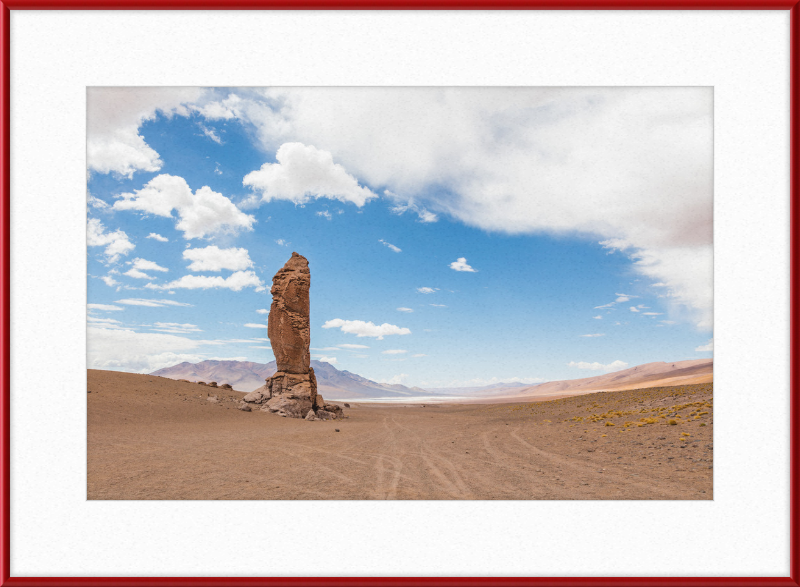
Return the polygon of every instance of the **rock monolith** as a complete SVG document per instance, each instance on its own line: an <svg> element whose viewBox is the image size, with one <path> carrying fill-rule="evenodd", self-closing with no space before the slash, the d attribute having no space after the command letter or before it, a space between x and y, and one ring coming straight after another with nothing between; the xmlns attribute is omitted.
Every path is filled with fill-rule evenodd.
<svg viewBox="0 0 800 587"><path fill-rule="evenodd" d="M310 297L310 272L306 258L294 252L285 265L274 276L271 291L273 298L268 320L268 335L277 365L277 372L266 380L266 385L243 398L246 403L264 403L263 410L294 418L305 418L310 410L315 413L324 412L323 418L332 413L335 417L341 413L341 409L333 405L326 406L317 391L317 383L314 371L310 364Z"/></svg>

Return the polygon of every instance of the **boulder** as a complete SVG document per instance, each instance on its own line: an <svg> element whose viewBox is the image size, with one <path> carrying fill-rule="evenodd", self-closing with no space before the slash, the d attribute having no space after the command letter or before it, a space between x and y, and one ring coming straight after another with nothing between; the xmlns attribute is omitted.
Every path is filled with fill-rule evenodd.
<svg viewBox="0 0 800 587"><path fill-rule="evenodd" d="M315 413L313 409L310 409L306 415L304 420L313 421L317 419Z"/></svg>
<svg viewBox="0 0 800 587"><path fill-rule="evenodd" d="M250 403L261 404L265 402L269 398L259 390L256 390L245 395L242 399L246 402Z"/></svg>
<svg viewBox="0 0 800 587"><path fill-rule="evenodd" d="M226 383L219 386L223 389L230 390L232 389L232 386L230 384Z"/></svg>
<svg viewBox="0 0 800 587"><path fill-rule="evenodd" d="M211 387L217 387L217 382L213 381L208 384Z"/></svg>
<svg viewBox="0 0 800 587"><path fill-rule="evenodd" d="M214 396L210 396L206 398L207 400L208 401L214 403L218 403L219 401L218 397Z"/></svg>
<svg viewBox="0 0 800 587"><path fill-rule="evenodd" d="M239 403L238 409L247 412L253 411L252 410L251 406L247 403L243 401Z"/></svg>

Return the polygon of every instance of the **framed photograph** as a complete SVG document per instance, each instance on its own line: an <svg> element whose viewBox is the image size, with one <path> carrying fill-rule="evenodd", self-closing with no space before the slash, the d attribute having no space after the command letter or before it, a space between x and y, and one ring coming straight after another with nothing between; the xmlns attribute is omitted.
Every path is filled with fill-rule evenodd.
<svg viewBox="0 0 800 587"><path fill-rule="evenodd" d="M796 476L796 281L798 9L796 5L487 6L347 5L188 5L160 11L144 4L38 6L23 2L3 5L3 374L3 584L372 584L798 584Z"/></svg>

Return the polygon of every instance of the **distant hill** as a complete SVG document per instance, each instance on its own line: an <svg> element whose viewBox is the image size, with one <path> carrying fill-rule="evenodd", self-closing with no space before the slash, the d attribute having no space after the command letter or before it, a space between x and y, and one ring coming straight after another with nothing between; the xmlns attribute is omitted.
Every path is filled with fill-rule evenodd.
<svg viewBox="0 0 800 587"><path fill-rule="evenodd" d="M630 389L706 383L713 382L713 359L701 359L670 362L654 362L603 375L579 379L549 382L515 390L513 397L519 398L567 393L577 393L595 391L618 391Z"/></svg>
<svg viewBox="0 0 800 587"><path fill-rule="evenodd" d="M477 398L510 399L523 400L527 397L547 396L564 393L568 394L595 391L619 391L629 389L713 382L713 358L672 362L654 362L607 374L578 379L547 382L533 385L516 383L500 383L482 387L450 388L429 388L428 392L445 395L458 395Z"/></svg>
<svg viewBox="0 0 800 587"><path fill-rule="evenodd" d="M208 360L197 363L185 362L155 371L151 375L175 379L185 379L189 381L215 381L219 384L229 383L235 390L246 392L252 391L264 385L266 379L276 372L276 361L265 364L240 361ZM315 371L319 391L325 399L357 399L361 398L430 396L429 392L419 388L411 388L398 384L387 384L375 382L347 371L340 371L329 363L312 360L311 365Z"/></svg>

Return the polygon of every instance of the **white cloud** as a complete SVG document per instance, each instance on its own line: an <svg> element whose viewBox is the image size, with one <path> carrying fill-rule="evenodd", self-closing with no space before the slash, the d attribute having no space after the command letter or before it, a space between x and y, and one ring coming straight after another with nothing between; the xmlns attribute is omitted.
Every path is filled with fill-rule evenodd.
<svg viewBox="0 0 800 587"><path fill-rule="evenodd" d="M244 324L244 327L253 328L263 329L267 328L267 324L251 323L248 323Z"/></svg>
<svg viewBox="0 0 800 587"><path fill-rule="evenodd" d="M210 276L186 275L177 280L161 285L157 285L150 283L146 284L147 288L160 290L169 289L229 289L233 291L240 291L244 288L248 287L263 288L264 285L260 278L252 271L236 271L226 278L219 276Z"/></svg>
<svg viewBox="0 0 800 587"><path fill-rule="evenodd" d="M145 271L149 270L153 271L166 272L169 270L168 269L160 266L154 262L139 258L137 258L130 262L132 264L134 269Z"/></svg>
<svg viewBox="0 0 800 587"><path fill-rule="evenodd" d="M615 302L613 302L603 305L594 307L594 309L605 309L610 308L614 306Z"/></svg>
<svg viewBox="0 0 800 587"><path fill-rule="evenodd" d="M709 339L708 343L704 345L696 347L694 351L703 352L713 352L713 338Z"/></svg>
<svg viewBox="0 0 800 587"><path fill-rule="evenodd" d="M340 344L339 347L345 349L364 349L371 348L365 345L351 344Z"/></svg>
<svg viewBox="0 0 800 587"><path fill-rule="evenodd" d="M653 312L644 312L643 315L652 316L664 315L662 314L664 313Z"/></svg>
<svg viewBox="0 0 800 587"><path fill-rule="evenodd" d="M381 383L393 385L402 384L408 379L408 374L398 374L388 379L380 381Z"/></svg>
<svg viewBox="0 0 800 587"><path fill-rule="evenodd" d="M87 367L94 369L104 369L143 373L147 373L185 361L196 362L212 358L198 351L202 346L215 343L211 341L195 340L173 334L151 333L140 333L130 329L118 328L110 328L105 325L90 325L87 329Z"/></svg>
<svg viewBox="0 0 800 587"><path fill-rule="evenodd" d="M193 193L186 181L181 177L165 174L161 174L149 181L143 188L132 193L122 193L112 207L117 210L136 210L162 217L172 218L172 211L176 209L179 219L175 227L184 233L184 239L200 238L224 232L235 233L242 229L251 230L256 218L240 211L229 199L205 186Z"/></svg>
<svg viewBox="0 0 800 587"><path fill-rule="evenodd" d="M327 210L323 210L325 211L320 211L316 212L317 217L318 216L323 217L330 221L331 219L332 221L332 216L330 212Z"/></svg>
<svg viewBox="0 0 800 587"><path fill-rule="evenodd" d="M288 246L289 243L283 239L278 239L274 241L280 246Z"/></svg>
<svg viewBox="0 0 800 587"><path fill-rule="evenodd" d="M156 233L151 233L145 238L156 240L160 242L168 242L169 240L168 238Z"/></svg>
<svg viewBox="0 0 800 587"><path fill-rule="evenodd" d="M599 315L592 318L600 320L603 318L602 315Z"/></svg>
<svg viewBox="0 0 800 587"><path fill-rule="evenodd" d="M439 290L437 289L439 288L421 287L416 289L417 292L425 294L430 294L434 293Z"/></svg>
<svg viewBox="0 0 800 587"><path fill-rule="evenodd" d="M606 335L601 333L597 333L595 334L589 334L579 335L582 337L586 337L590 338L595 337L601 337Z"/></svg>
<svg viewBox="0 0 800 587"><path fill-rule="evenodd" d="M312 355L312 359L313 358L322 362L326 362L330 364L336 364L337 362L337 358L335 357L331 357L319 355Z"/></svg>
<svg viewBox="0 0 800 587"><path fill-rule="evenodd" d="M384 190L384 194L396 203L390 210L393 214L403 215L407 210L417 214L419 223L433 223L438 221L438 216L432 212L423 207L416 205L412 197L404 198L388 190Z"/></svg>
<svg viewBox="0 0 800 587"><path fill-rule="evenodd" d="M203 93L203 89L195 88L109 87L92 87L87 90L87 163L89 170L101 173L115 172L130 178L135 171L155 172L161 168L162 163L157 152L150 147L139 133L139 127L144 121L154 119L157 112L169 117L175 114L185 115L189 113L186 104L198 100Z"/></svg>
<svg viewBox="0 0 800 587"><path fill-rule="evenodd" d="M632 312L638 313L640 310L633 306L631 306L630 309L631 313Z"/></svg>
<svg viewBox="0 0 800 587"><path fill-rule="evenodd" d="M387 247L391 250L396 253L399 253L403 251L398 247L390 243L389 243L382 239L378 241Z"/></svg>
<svg viewBox="0 0 800 587"><path fill-rule="evenodd" d="M120 255L126 255L136 247L129 239L126 233L119 229L113 232L107 232L104 226L100 220L95 218L89 218L87 225L87 244L89 247L100 246L106 246L104 253L108 262L113 263L118 262Z"/></svg>
<svg viewBox="0 0 800 587"><path fill-rule="evenodd" d="M269 310L265 309L258 309L255 311L259 314L268 314L269 312Z"/></svg>
<svg viewBox="0 0 800 587"><path fill-rule="evenodd" d="M598 362L589 363L587 362L576 362L572 361L567 365L570 367L586 370L602 371L607 372L618 371L628 367L628 363L618 360L617 360L609 364L602 364Z"/></svg>
<svg viewBox="0 0 800 587"><path fill-rule="evenodd" d="M209 118L237 118L253 127L261 148L272 151L288 144L297 145L299 162L321 169L319 183L328 184L334 153L340 170L336 176L347 184L339 198L375 196L356 182L385 188L384 197L442 213L473 227L510 234L590 234L631 258L636 272L666 286L680 319L693 321L700 329L711 327L713 92L708 87L394 88L307 87L242 90L243 97L201 98L193 109ZM274 190L270 198L307 199L305 188L315 174L290 172L288 156L262 185ZM138 135L136 117L129 118L134 140Z"/></svg>
<svg viewBox="0 0 800 587"><path fill-rule="evenodd" d="M614 301L617 303L621 303L629 301L631 299L629 296L621 295L617 294L620 296Z"/></svg>
<svg viewBox="0 0 800 587"><path fill-rule="evenodd" d="M467 259L463 257L456 259L458 260L453 262L448 266L453 270L461 272L476 272L476 270L467 264Z"/></svg>
<svg viewBox="0 0 800 587"><path fill-rule="evenodd" d="M411 354L412 358L418 358L428 356L428 355L420 353L412 355Z"/></svg>
<svg viewBox="0 0 800 587"><path fill-rule="evenodd" d="M247 250L243 248L235 248L221 249L213 245L203 248L185 249L183 252L183 258L193 262L187 267L191 271L220 271L224 269L235 271L248 269L254 266Z"/></svg>
<svg viewBox="0 0 800 587"><path fill-rule="evenodd" d="M327 198L352 203L359 207L377 196L367 188L360 186L356 178L348 173L342 165L335 163L330 152L297 142L291 142L280 145L276 154L277 163L265 163L261 168L246 175L242 183L260 193L262 203L278 199L291 201L297 204L305 203L314 198Z"/></svg>
<svg viewBox="0 0 800 587"><path fill-rule="evenodd" d="M119 320L107 318L102 318L94 316L88 316L87 321L98 325L114 327L114 325L120 325L121 323Z"/></svg>
<svg viewBox="0 0 800 587"><path fill-rule="evenodd" d="M404 335L411 334L410 329L400 327L386 323L380 325L376 325L371 322L366 322L359 320L350 320L334 319L325 322L321 328L340 328L342 332L355 334L359 337L372 337L381 340L386 336L393 335Z"/></svg>
<svg viewBox="0 0 800 587"><path fill-rule="evenodd" d="M153 280L153 277L142 272L135 268L132 268L123 274L133 278Z"/></svg>
<svg viewBox="0 0 800 587"><path fill-rule="evenodd" d="M178 302L166 299L158 300L152 299L133 298L129 299L117 300L116 303L127 305L150 307L163 307L167 306L184 307L189 307L193 304Z"/></svg>
<svg viewBox="0 0 800 587"><path fill-rule="evenodd" d="M407 350L393 349L389 349L391 350L386 350L381 352L381 354L393 355L404 354L408 352Z"/></svg>
<svg viewBox="0 0 800 587"><path fill-rule="evenodd" d="M86 308L91 311L92 310L107 311L121 311L125 309L118 306L105 304L89 303Z"/></svg>
<svg viewBox="0 0 800 587"><path fill-rule="evenodd" d="M447 305L441 304L435 304L431 303L430 306L437 307L447 307Z"/></svg>
<svg viewBox="0 0 800 587"><path fill-rule="evenodd" d="M160 332L164 332L176 334L185 334L195 332L201 332L203 331L193 324L185 324L166 322L155 322L153 330Z"/></svg>
<svg viewBox="0 0 800 587"><path fill-rule="evenodd" d="M336 347L331 347L317 348L311 347L310 350L321 352L329 352L333 351L333 352L341 350L340 348Z"/></svg>
<svg viewBox="0 0 800 587"><path fill-rule="evenodd" d="M217 133L215 129L206 126L200 123L200 128L203 132L205 136L209 138L221 146L223 143L221 137Z"/></svg>
<svg viewBox="0 0 800 587"><path fill-rule="evenodd" d="M122 285L112 277L109 275L105 276L100 277L107 286L112 287Z"/></svg>
<svg viewBox="0 0 800 587"><path fill-rule="evenodd" d="M409 313L412 313L414 310L410 308L404 307L398 307L397 310L398 311Z"/></svg>
<svg viewBox="0 0 800 587"><path fill-rule="evenodd" d="M670 320L661 320L660 322L664 324L671 325L677 324L675 323L677 322Z"/></svg>

